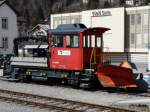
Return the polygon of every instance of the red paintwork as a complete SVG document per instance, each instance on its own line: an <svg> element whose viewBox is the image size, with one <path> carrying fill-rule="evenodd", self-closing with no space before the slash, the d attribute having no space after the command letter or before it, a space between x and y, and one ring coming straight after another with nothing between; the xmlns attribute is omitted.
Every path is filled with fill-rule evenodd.
<svg viewBox="0 0 150 112"><path fill-rule="evenodd" d="M94 48L84 48L83 45L83 35L89 34L87 35L93 35L102 36L103 33L108 30L107 28L103 28L99 27L100 28L93 28L85 29L84 31L80 32L78 32L80 47L78 48L66 48L66 41L65 32L64 35L63 40L64 44L63 48L55 48L51 47L50 50L51 54L50 58L49 67L50 69L54 69L71 70L77 70L82 71L86 68L88 68L90 67L91 53L93 49ZM96 60L98 63L101 62L101 55L100 57L102 50L101 52L101 48L95 48L95 56L97 56L98 57L92 57L97 59ZM51 39L52 35L50 32L50 47L51 45ZM63 52L71 52L66 55L65 56ZM59 53L61 50L62 54L60 55L58 55L58 51Z"/></svg>
<svg viewBox="0 0 150 112"><path fill-rule="evenodd" d="M71 70L81 70L83 69L82 64L82 49L78 48L51 48L51 55L50 68L52 69L56 69ZM65 51L70 52L70 55L58 55L58 51L60 53L61 51Z"/></svg>
<svg viewBox="0 0 150 112"><path fill-rule="evenodd" d="M82 58L83 57L82 54L83 56L82 51L82 41L81 37L79 37L80 43L80 47L78 48L66 48L66 37L64 36L63 38L64 44L63 48L55 48L51 47L50 52L51 50L50 66L51 69L55 69L68 70L75 70L79 71L83 70L83 65L82 61L83 63Z"/></svg>
<svg viewBox="0 0 150 112"><path fill-rule="evenodd" d="M89 68L90 66L90 59L92 51L92 48L83 48L83 58L84 56L83 60L83 64L84 68Z"/></svg>
<svg viewBox="0 0 150 112"><path fill-rule="evenodd" d="M90 65L91 64L90 61L91 61L91 53L92 53L92 51L93 51L93 54L96 54L94 56L92 56L92 60L94 60L95 57L95 63L97 63L97 64L102 64L102 56L104 56L101 54L101 48L94 48L94 49L93 48L83 48L83 56L84 58L83 58L83 66L84 66L84 68L89 68L90 67ZM93 51L94 50L94 51Z"/></svg>

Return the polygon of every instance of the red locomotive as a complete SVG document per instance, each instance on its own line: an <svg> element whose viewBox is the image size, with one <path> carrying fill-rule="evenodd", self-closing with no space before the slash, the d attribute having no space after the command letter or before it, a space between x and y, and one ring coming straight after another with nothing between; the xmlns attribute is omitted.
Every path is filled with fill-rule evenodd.
<svg viewBox="0 0 150 112"><path fill-rule="evenodd" d="M70 85L86 88L90 88L96 86L98 81L103 87L126 88L137 88L137 84L133 78L132 69L127 67L119 66L110 65L109 61L103 53L103 33L109 30L108 28L99 27L91 28L87 28L82 24L67 24L63 25L59 25L56 29L49 30L49 38L44 40L43 38L27 38L23 40L21 39L15 39L15 51L16 56L11 58L11 73L13 78L25 79L30 79L34 76L40 77L44 77L48 79L48 81L54 81L58 79ZM129 63L128 67L130 67Z"/></svg>

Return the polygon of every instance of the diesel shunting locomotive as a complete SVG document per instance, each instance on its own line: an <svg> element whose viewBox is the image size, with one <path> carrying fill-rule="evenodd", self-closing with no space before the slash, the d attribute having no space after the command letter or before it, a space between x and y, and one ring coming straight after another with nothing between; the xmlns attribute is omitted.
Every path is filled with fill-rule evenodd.
<svg viewBox="0 0 150 112"><path fill-rule="evenodd" d="M18 38L14 40L14 50L15 56L10 58L10 64L11 68L10 73L12 78L20 79L24 79L31 80L33 76L40 77L45 77L50 82L57 80L70 85L78 87L87 88L92 88L100 84L100 85L104 87L115 88L131 88L135 89L138 88L137 80L133 75L132 68L127 61L123 61L121 65L115 66L116 65L111 65L110 60L107 56L104 55L103 48L103 33L111 29L100 27L88 28L82 24L64 24L59 26L55 29L50 29L48 32L48 38L41 38L37 37L35 38L31 37L25 38Z"/></svg>

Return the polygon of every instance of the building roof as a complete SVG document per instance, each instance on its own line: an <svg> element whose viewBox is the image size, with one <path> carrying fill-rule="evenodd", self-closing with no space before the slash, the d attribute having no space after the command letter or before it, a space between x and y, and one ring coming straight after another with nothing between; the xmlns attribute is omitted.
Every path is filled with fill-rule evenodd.
<svg viewBox="0 0 150 112"><path fill-rule="evenodd" d="M39 27L46 31L50 29L50 26L47 24L37 24L36 26L32 28L32 32L33 31L37 28Z"/></svg>
<svg viewBox="0 0 150 112"><path fill-rule="evenodd" d="M20 15L18 11L7 1L9 0L4 0L0 1L0 8L3 4L7 4L18 16Z"/></svg>
<svg viewBox="0 0 150 112"><path fill-rule="evenodd" d="M30 35L42 35L47 36L47 32L50 28L51 27L47 24L37 24L36 26L32 28L32 30L28 32Z"/></svg>

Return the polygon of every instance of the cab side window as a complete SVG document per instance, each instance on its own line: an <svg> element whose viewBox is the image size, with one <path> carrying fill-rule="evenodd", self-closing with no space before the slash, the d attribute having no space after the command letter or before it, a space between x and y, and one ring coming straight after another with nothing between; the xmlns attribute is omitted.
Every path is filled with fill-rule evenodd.
<svg viewBox="0 0 150 112"><path fill-rule="evenodd" d="M63 47L63 35L53 35L52 38L52 45L51 43L52 47Z"/></svg>
<svg viewBox="0 0 150 112"><path fill-rule="evenodd" d="M67 46L65 47L72 48L78 48L79 46L79 37L76 35L66 35L66 40Z"/></svg>

